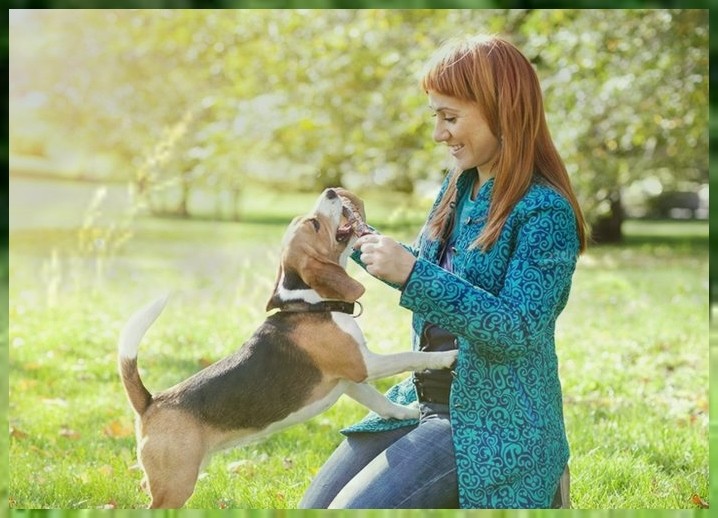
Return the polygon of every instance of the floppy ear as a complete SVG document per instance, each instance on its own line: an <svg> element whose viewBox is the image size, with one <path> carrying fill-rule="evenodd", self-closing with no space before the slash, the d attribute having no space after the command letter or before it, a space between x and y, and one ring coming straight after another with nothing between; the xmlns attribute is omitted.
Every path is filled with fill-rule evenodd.
<svg viewBox="0 0 718 518"><path fill-rule="evenodd" d="M279 303L280 301L277 295L277 291L280 281L282 277L283 268L280 263L278 270L274 288L271 296L266 306L266 312L279 307Z"/></svg>
<svg viewBox="0 0 718 518"><path fill-rule="evenodd" d="M280 300L277 294L278 287L283 275L284 252L281 252L281 257L274 288L271 296L266 306L266 312L279 307ZM301 219L301 216L295 216L288 226L282 239L282 250L286 249L286 244Z"/></svg>
<svg viewBox="0 0 718 518"><path fill-rule="evenodd" d="M314 258L307 258L303 265L300 274L305 283L315 290L321 297L329 299L334 299L353 302L362 296L365 290L362 284L350 277L342 267L335 263L320 261Z"/></svg>

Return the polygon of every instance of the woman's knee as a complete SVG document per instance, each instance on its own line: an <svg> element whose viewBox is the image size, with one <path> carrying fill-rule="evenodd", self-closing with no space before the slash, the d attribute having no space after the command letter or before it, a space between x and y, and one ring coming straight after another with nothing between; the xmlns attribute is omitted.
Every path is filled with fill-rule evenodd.
<svg viewBox="0 0 718 518"><path fill-rule="evenodd" d="M397 440L408 432L400 429L386 432L354 434L341 443L321 468L312 482L298 505L299 509L318 509L327 508L347 484L366 466L376 457Z"/></svg>

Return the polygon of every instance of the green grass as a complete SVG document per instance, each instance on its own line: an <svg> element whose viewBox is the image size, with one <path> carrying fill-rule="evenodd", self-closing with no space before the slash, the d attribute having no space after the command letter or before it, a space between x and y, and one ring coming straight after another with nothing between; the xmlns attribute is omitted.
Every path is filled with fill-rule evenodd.
<svg viewBox="0 0 718 518"><path fill-rule="evenodd" d="M139 360L146 385L152 390L164 389L240 346L265 316L264 307L275 280L276 258L285 223L256 216L244 224L142 219L133 222L133 239L103 263L103 277L97 278L93 256L76 257L76 232L69 226L11 229L9 327L9 508L126 508L146 506L148 498L140 491L131 414L116 372L116 340L124 320L141 304L162 292L173 291L170 304L143 342ZM571 449L572 499L576 508L694 508L693 494L708 500L708 277L707 224L690 224L630 222L625 247L594 247L580 260L569 303L557 326L557 345L565 402L565 416ZM260 443L216 454L187 506L194 508L294 508L315 473L342 438L338 430L362 417L366 410L345 397L326 413ZM351 271L367 288L361 322L371 349L382 353L408 347L410 314L397 306L398 294L350 264ZM416 219L392 216L391 206L373 197L366 204L372 222L404 218L391 234L407 239L417 228L406 224ZM300 212L312 205L310 196L290 209ZM399 377L377 383L386 390Z"/></svg>

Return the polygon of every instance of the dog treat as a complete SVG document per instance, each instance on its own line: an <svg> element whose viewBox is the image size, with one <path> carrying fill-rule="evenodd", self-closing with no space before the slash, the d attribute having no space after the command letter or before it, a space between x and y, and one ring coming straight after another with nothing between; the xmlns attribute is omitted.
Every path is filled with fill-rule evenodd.
<svg viewBox="0 0 718 518"><path fill-rule="evenodd" d="M351 225L354 232L357 237L360 237L367 234L371 234L375 233L363 220L360 213L351 201L351 200L344 196L341 196L344 210L343 213Z"/></svg>

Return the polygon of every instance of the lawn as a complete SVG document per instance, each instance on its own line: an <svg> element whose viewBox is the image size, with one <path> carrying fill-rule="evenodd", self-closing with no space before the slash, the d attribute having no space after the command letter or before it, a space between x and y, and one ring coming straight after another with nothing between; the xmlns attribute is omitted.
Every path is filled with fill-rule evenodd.
<svg viewBox="0 0 718 518"><path fill-rule="evenodd" d="M9 331L9 508L130 508L146 506L148 498L140 491L131 413L116 372L116 341L124 320L140 305L165 291L173 293L168 307L142 343L139 360L144 380L152 392L168 387L241 345L265 316L264 308L275 280L278 246L288 218L312 206L313 196L290 197L266 194L253 198L255 205L279 207L273 213L250 212L244 224L138 218L110 233L105 223L89 238L80 239L78 227L95 228L68 204L52 218L30 224L31 210L11 204ZM708 498L708 408L709 336L707 223L629 222L624 247L593 247L580 260L568 306L557 324L557 345L565 403L565 416L571 449L572 499L576 509L641 508L666 509L695 508ZM194 508L294 508L315 472L341 440L338 430L362 417L366 410L344 396L333 408L305 424L295 426L260 443L215 455L187 506ZM398 294L352 264L349 271L368 287L360 320L370 348L380 353L402 350L408 346L410 314L397 306ZM383 200L370 198L366 204L370 222L405 240L414 234L420 222L413 211L397 209ZM123 229L130 238L114 252L111 247ZM384 390L399 377L377 383Z"/></svg>

